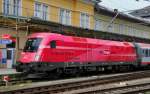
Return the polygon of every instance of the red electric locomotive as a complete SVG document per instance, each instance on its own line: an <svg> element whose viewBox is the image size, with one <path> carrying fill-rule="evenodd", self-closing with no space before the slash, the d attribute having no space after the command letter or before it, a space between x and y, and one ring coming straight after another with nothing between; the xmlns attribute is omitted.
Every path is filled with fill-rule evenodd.
<svg viewBox="0 0 150 94"><path fill-rule="evenodd" d="M141 48L143 44L126 42L112 41L109 40L95 39L78 37L61 35L62 34L48 33L36 33L29 36L23 51L19 60L16 66L17 71L23 72L44 73L48 73L53 72L53 73L57 72L63 73L61 72L70 73L76 73L80 71L98 71L108 69L118 69L121 67L127 67L136 66L134 67L140 66L143 64L150 64L150 59L148 58L142 58L141 49L143 48ZM142 63L141 62L141 61L145 61L146 62ZM146 53L148 52L144 51L142 52ZM150 49L150 46L145 46L149 47ZM148 53L150 54L150 50Z"/></svg>

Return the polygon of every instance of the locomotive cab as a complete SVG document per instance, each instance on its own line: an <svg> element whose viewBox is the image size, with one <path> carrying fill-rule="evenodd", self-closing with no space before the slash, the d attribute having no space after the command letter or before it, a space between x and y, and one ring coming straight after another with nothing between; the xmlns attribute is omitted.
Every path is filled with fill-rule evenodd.
<svg viewBox="0 0 150 94"><path fill-rule="evenodd" d="M16 64L15 67L18 72L29 72L29 71L31 72L38 69L41 65L41 61L40 61L42 57L42 50L47 47L47 44L46 44L49 39L47 39L47 36L51 36L50 35L43 33L35 33L37 34L33 34L29 36L27 40L24 48L22 53L21 54L20 58L18 59ZM42 71L42 68L41 69Z"/></svg>
<svg viewBox="0 0 150 94"><path fill-rule="evenodd" d="M17 64L15 66L17 71L20 72L24 72L31 71L32 68L33 70L34 63L40 59L39 47L42 40L42 38L28 38L26 42L25 46L22 53L21 54L21 55L18 61L17 60Z"/></svg>
<svg viewBox="0 0 150 94"><path fill-rule="evenodd" d="M27 41L23 51L21 55L20 61L26 63L33 62L37 62L35 61L39 60L40 56L40 54L37 55L37 54L39 47L40 44L42 40L42 38L29 38Z"/></svg>

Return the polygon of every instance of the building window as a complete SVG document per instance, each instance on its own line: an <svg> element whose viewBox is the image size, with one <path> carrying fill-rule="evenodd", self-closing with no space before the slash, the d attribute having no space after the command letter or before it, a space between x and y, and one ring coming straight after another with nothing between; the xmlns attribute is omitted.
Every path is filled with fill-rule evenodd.
<svg viewBox="0 0 150 94"><path fill-rule="evenodd" d="M100 30L101 28L101 21L97 19L95 19L95 30Z"/></svg>
<svg viewBox="0 0 150 94"><path fill-rule="evenodd" d="M35 5L35 17L37 17L41 18L41 4L36 2Z"/></svg>
<svg viewBox="0 0 150 94"><path fill-rule="evenodd" d="M13 0L14 2L13 11L14 15L19 16L21 15L21 0Z"/></svg>
<svg viewBox="0 0 150 94"><path fill-rule="evenodd" d="M21 0L3 0L3 13L6 15L10 15L21 16Z"/></svg>
<svg viewBox="0 0 150 94"><path fill-rule="evenodd" d="M60 23L68 25L71 25L71 11L69 10L64 9L60 9Z"/></svg>
<svg viewBox="0 0 150 94"><path fill-rule="evenodd" d="M128 28L128 32L132 32L133 30L133 28L129 26Z"/></svg>
<svg viewBox="0 0 150 94"><path fill-rule="evenodd" d="M43 5L43 12L42 10L43 13L42 14L44 15L42 16L44 20L48 20L48 6L47 5Z"/></svg>
<svg viewBox="0 0 150 94"><path fill-rule="evenodd" d="M107 27L108 32L113 32L114 30L114 24L113 23L111 24Z"/></svg>
<svg viewBox="0 0 150 94"><path fill-rule="evenodd" d="M36 2L35 3L35 7L34 16L44 20L48 20L48 5L43 4Z"/></svg>
<svg viewBox="0 0 150 94"><path fill-rule="evenodd" d="M89 15L85 13L81 13L80 16L80 26L84 28L89 28L90 27L89 20Z"/></svg>
<svg viewBox="0 0 150 94"><path fill-rule="evenodd" d="M125 33L126 26L123 24L119 24L119 32L121 33Z"/></svg>
<svg viewBox="0 0 150 94"><path fill-rule="evenodd" d="M10 5L10 0L3 0L3 13L6 15L10 14L9 13L9 11L10 7L9 9Z"/></svg>

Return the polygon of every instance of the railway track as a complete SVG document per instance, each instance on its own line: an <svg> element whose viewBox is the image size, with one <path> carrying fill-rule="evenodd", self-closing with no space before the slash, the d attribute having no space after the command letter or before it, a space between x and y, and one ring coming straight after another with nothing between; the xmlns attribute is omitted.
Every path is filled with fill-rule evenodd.
<svg viewBox="0 0 150 94"><path fill-rule="evenodd" d="M59 93L62 94L73 94L71 93L80 94L145 94L145 92L150 91L150 82L147 81L149 80L150 80L150 79L140 79L141 80L133 81L126 81L127 84L121 85L118 83L114 83L108 84L101 86L103 85L100 85L96 87L82 89L70 91L68 92ZM130 83L135 82L137 83L132 84ZM146 81L147 82L140 82L142 81Z"/></svg>
<svg viewBox="0 0 150 94"><path fill-rule="evenodd" d="M33 82L31 87L31 85L29 85L26 87L20 88L16 88L15 86L15 89L5 90L5 89L1 91L1 89L0 88L0 92L2 92L2 94L40 94L38 93L43 94L51 94L58 93L63 94L61 93L67 94L65 93L70 92L69 94L71 94L71 90L72 91L77 90L90 88L100 86L100 85L103 86L107 84L110 84L122 82L126 81L139 79L146 78L150 77L150 71L148 70L149 71L145 71L129 73L119 75L111 76L101 77L97 77L85 79L81 79L75 80L77 79L71 80L65 80L55 81L54 83L50 82L46 82L44 85L42 82L37 84L36 82L33 86ZM80 93L83 94L81 93L85 94L89 92L77 92L80 94ZM99 91L95 91L93 92L97 92ZM113 89L111 88L110 88L108 89ZM88 91L87 89L86 91Z"/></svg>
<svg viewBox="0 0 150 94"><path fill-rule="evenodd" d="M139 79L141 80L133 81L127 81L125 82L129 84L120 85L119 83L113 83L109 84L101 85L94 87L82 89L75 90L69 91L67 91L59 93L57 94L145 94L146 91L150 91L150 79ZM135 83L133 85L133 82L137 82ZM147 82L142 82L142 81L146 81Z"/></svg>
<svg viewBox="0 0 150 94"><path fill-rule="evenodd" d="M135 94L140 93L141 94L147 92L145 91L150 91L150 83L144 83L144 84L130 85L122 87L112 88L111 89L99 90L88 92L81 93L81 92L78 94L94 94L92 93L97 94L101 94L99 93L104 94L104 93L111 94Z"/></svg>

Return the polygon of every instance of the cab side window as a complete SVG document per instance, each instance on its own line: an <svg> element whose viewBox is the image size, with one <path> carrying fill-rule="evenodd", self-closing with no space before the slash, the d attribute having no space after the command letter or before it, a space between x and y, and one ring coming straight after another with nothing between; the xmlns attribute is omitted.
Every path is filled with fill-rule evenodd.
<svg viewBox="0 0 150 94"><path fill-rule="evenodd" d="M148 57L150 57L150 49L148 49Z"/></svg>
<svg viewBox="0 0 150 94"><path fill-rule="evenodd" d="M56 48L56 40L54 40L50 42L50 47L52 48Z"/></svg>
<svg viewBox="0 0 150 94"><path fill-rule="evenodd" d="M145 50L146 57L148 57L148 49Z"/></svg>
<svg viewBox="0 0 150 94"><path fill-rule="evenodd" d="M143 57L145 57L145 49L143 49Z"/></svg>

